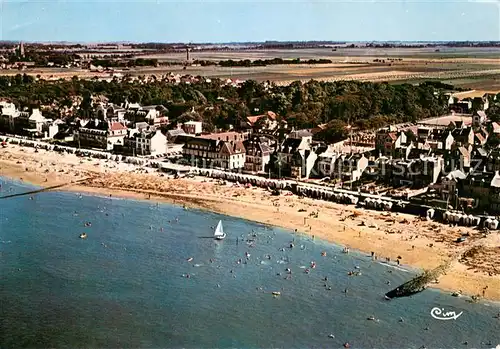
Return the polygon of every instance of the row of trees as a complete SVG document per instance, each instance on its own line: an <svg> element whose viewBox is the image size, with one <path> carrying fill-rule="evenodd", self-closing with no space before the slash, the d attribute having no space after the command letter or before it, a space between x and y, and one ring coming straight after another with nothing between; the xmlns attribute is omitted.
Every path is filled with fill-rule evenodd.
<svg viewBox="0 0 500 349"><path fill-rule="evenodd" d="M252 61L247 59L245 60L230 60L220 61L218 64L223 67L249 67L256 66L279 65L307 64L328 64L333 62L328 59L317 59L301 60L300 58L292 59L273 58L273 59L262 60L260 59Z"/></svg>
<svg viewBox="0 0 500 349"><path fill-rule="evenodd" d="M112 67L118 67L125 68L129 67L158 66L158 59L148 59L138 58L136 59L125 60L107 59L92 59L91 64L95 66Z"/></svg>
<svg viewBox="0 0 500 349"><path fill-rule="evenodd" d="M111 103L121 104L126 100L144 105L164 105L169 111L169 116L172 121L191 119L202 120L208 129L216 128L226 128L229 124L238 126L243 118L270 110L275 112L295 128L311 128L321 124L327 124L326 130L318 136L326 140L335 140L342 137L348 124L361 129L372 129L392 123L415 121L422 118L437 116L447 112L447 97L442 94L442 90L431 84L423 84L416 86L408 84L396 85L385 83L360 82L352 81L326 82L311 81L305 84L295 82L287 86L277 86L249 80L238 87L226 85L217 78L207 82L200 78L200 82L189 84L173 84L162 80L146 84L116 80L109 82L90 80L80 80L76 77L68 81L61 80L56 82L38 81L27 75L19 75L12 77L0 76L0 98L9 98L21 108L51 105L55 108L69 106L77 96L83 99L75 116L92 116L91 97L102 96L107 97Z"/></svg>

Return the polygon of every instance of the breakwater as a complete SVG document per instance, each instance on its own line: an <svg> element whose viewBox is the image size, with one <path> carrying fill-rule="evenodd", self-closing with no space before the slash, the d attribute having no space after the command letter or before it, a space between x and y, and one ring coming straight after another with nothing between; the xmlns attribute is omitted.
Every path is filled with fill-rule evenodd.
<svg viewBox="0 0 500 349"><path fill-rule="evenodd" d="M428 284L438 279L450 266L451 262L447 262L429 271L426 271L423 273L402 284L396 288L386 293L385 296L390 299L410 296L417 293L421 292L427 288Z"/></svg>
<svg viewBox="0 0 500 349"><path fill-rule="evenodd" d="M42 189L33 190L26 192L11 194L0 197L0 199L5 199L23 196L31 195L56 189L71 185L77 184L81 184L88 181L91 178L87 178L79 180L52 186L42 188Z"/></svg>

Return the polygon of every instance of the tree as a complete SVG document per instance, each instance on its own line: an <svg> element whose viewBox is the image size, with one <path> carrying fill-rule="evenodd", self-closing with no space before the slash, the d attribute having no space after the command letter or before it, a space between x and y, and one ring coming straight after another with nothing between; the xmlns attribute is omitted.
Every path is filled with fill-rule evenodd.
<svg viewBox="0 0 500 349"><path fill-rule="evenodd" d="M498 104L497 104L490 106L486 111L486 113L489 119L494 122L500 122L500 105Z"/></svg>

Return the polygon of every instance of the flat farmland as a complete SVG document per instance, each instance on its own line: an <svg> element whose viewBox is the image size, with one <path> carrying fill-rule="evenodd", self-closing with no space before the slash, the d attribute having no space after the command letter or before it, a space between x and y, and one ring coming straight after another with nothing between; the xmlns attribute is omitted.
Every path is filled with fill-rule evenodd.
<svg viewBox="0 0 500 349"><path fill-rule="evenodd" d="M340 48L334 51L330 48L281 50L195 51L190 53L191 60L206 60L217 61L230 59L235 60L249 59L249 60L278 58L289 59L301 58L301 60L326 58L334 62L329 64L308 64L270 65L262 67L235 67L203 66L162 65L158 67L144 67L118 71L123 74L140 75L160 75L170 73L209 77L264 81L270 80L278 84L287 84L297 80L305 82L313 79L321 81L354 80L399 83L405 82L412 83L428 80L437 80L449 83L460 87L485 90L500 91L500 48L450 48L442 47L437 52L435 48ZM27 69L26 73L41 76L45 78L70 78L75 75L82 78L103 77L111 76L107 73L98 73L83 69ZM136 57L147 58L155 58L164 63L173 62L182 63L186 58L186 52L167 53L154 52ZM18 70L0 72L2 74L18 74Z"/></svg>
<svg viewBox="0 0 500 349"><path fill-rule="evenodd" d="M347 60L351 58L368 59L379 58L396 58L449 59L457 58L464 59L476 58L493 59L500 59L500 47L495 47L461 48L443 47L438 49L434 47L426 48L349 48L345 47L336 49L328 48L294 49L268 49L213 51L199 51L193 50L190 54L192 59L217 61L231 59L236 60L251 59L249 60L278 58L289 59L293 59L297 58L306 59L317 59L321 58L330 59L333 61L340 61ZM164 53L158 52L149 54L141 55L142 58L154 58L159 60L172 61L183 61L187 58L185 52Z"/></svg>

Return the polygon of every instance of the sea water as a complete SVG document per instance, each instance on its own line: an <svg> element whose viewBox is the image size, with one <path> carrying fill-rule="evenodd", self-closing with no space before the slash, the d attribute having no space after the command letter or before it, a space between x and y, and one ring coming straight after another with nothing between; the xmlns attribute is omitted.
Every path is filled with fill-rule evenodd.
<svg viewBox="0 0 500 349"><path fill-rule="evenodd" d="M149 202L83 195L67 192L47 192L33 195L0 200L0 348L36 347L233 348L339 348L347 342L354 348L492 348L500 343L500 320L493 318L500 310L496 303L473 304L440 291L428 290L412 297L385 301L383 294L415 275L415 271L380 264L361 252L342 253L342 247L273 227L209 212ZM26 184L3 180L0 196L34 189ZM435 307L463 314L456 319L443 321L433 318L429 312ZM228 238L216 242L211 237L220 219ZM361 276L349 276L348 271L359 271ZM85 231L87 239L78 238ZM282 294L276 297L271 294L277 291ZM378 321L367 320L373 315Z"/></svg>

